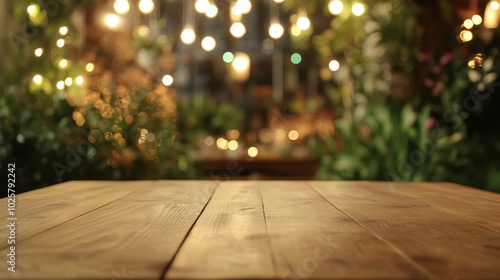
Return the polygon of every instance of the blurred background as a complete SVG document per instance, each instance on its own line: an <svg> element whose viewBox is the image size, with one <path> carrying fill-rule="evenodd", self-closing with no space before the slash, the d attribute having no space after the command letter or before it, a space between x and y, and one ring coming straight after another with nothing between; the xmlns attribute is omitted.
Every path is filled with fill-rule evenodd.
<svg viewBox="0 0 500 280"><path fill-rule="evenodd" d="M8 163L16 163L17 191L25 191L69 180L206 179L313 180L451 181L500 193L500 95L498 83L500 3L494 0L137 0L76 1L70 0L0 0L0 174L7 174Z"/></svg>

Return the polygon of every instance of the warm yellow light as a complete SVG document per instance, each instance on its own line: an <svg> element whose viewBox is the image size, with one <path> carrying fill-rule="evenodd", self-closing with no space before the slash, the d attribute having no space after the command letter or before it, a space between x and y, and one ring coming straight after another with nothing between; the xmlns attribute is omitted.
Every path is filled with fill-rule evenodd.
<svg viewBox="0 0 500 280"><path fill-rule="evenodd" d="M297 140L299 138L299 134L298 131L294 130L291 130L288 134L288 138L293 141Z"/></svg>
<svg viewBox="0 0 500 280"><path fill-rule="evenodd" d="M128 13L130 9L130 5L128 1L126 0L115 0L114 4L113 6L116 13L122 15Z"/></svg>
<svg viewBox="0 0 500 280"><path fill-rule="evenodd" d="M460 38L463 42L467 42L473 39L473 35L472 32L468 31L469 30L465 30L460 33Z"/></svg>
<svg viewBox="0 0 500 280"><path fill-rule="evenodd" d="M64 82L65 82L66 87L67 86L71 86L73 82L73 81L71 77L67 77Z"/></svg>
<svg viewBox="0 0 500 280"><path fill-rule="evenodd" d="M75 79L75 83L78 85L82 85L84 81L84 78L81 76L77 76Z"/></svg>
<svg viewBox="0 0 500 280"><path fill-rule="evenodd" d="M207 136L204 141L205 145L210 146L212 146L214 143L214 138L211 136Z"/></svg>
<svg viewBox="0 0 500 280"><path fill-rule="evenodd" d="M283 0L274 0L274 2L278 3L282 3L285 1Z"/></svg>
<svg viewBox="0 0 500 280"><path fill-rule="evenodd" d="M340 66L339 62L336 60L332 60L331 62L330 60L329 67L330 70L335 72L335 71L339 70Z"/></svg>
<svg viewBox="0 0 500 280"><path fill-rule="evenodd" d="M211 51L215 48L216 44L216 42L214 38L210 36L208 36L204 38L203 39L201 43L202 47L205 51Z"/></svg>
<svg viewBox="0 0 500 280"><path fill-rule="evenodd" d="M290 33L294 36L300 36L302 32L302 30L296 25L292 25L290 29Z"/></svg>
<svg viewBox="0 0 500 280"><path fill-rule="evenodd" d="M490 4L491 9L495 11L499 9L500 8L500 4L496 1L490 1L489 6Z"/></svg>
<svg viewBox="0 0 500 280"><path fill-rule="evenodd" d="M245 53L237 52L239 53L236 53L233 61L232 62L232 66L235 71L240 72L244 72L248 70L250 66L250 60L249 56Z"/></svg>
<svg viewBox="0 0 500 280"><path fill-rule="evenodd" d="M136 32L137 30L137 34L141 37L148 37L150 32L149 27L145 25L140 25L142 26L137 27Z"/></svg>
<svg viewBox="0 0 500 280"><path fill-rule="evenodd" d="M189 45L193 43L196 39L196 35L194 30L192 27L188 26L186 26L182 32L181 35L181 39L185 44Z"/></svg>
<svg viewBox="0 0 500 280"><path fill-rule="evenodd" d="M172 76L167 74L168 75L163 76L162 81L162 83L166 86L170 86L172 85L174 80Z"/></svg>
<svg viewBox="0 0 500 280"><path fill-rule="evenodd" d="M222 138L218 138L216 142L216 144L219 149L226 150L228 149L228 145L229 143L226 139Z"/></svg>
<svg viewBox="0 0 500 280"><path fill-rule="evenodd" d="M209 1L207 0L197 0L195 3L195 8L198 13L205 13L208 7L211 5Z"/></svg>
<svg viewBox="0 0 500 280"><path fill-rule="evenodd" d="M59 61L59 67L63 69L67 67L68 65L68 61L65 59L63 59Z"/></svg>
<svg viewBox="0 0 500 280"><path fill-rule="evenodd" d="M38 9L39 11L39 6L35 4L30 4L27 8L28 15L29 14L34 14Z"/></svg>
<svg viewBox="0 0 500 280"><path fill-rule="evenodd" d="M252 146L253 147L249 147L248 150L248 155L251 157L256 157L258 154L258 150L257 148Z"/></svg>
<svg viewBox="0 0 500 280"><path fill-rule="evenodd" d="M299 13L299 16L297 20L297 25L302 31L307 30L310 26L310 20L309 20L305 11L301 11L303 12Z"/></svg>
<svg viewBox="0 0 500 280"><path fill-rule="evenodd" d="M230 33L236 38L240 38L244 36L246 32L246 29L242 22L236 22L232 24L230 28Z"/></svg>
<svg viewBox="0 0 500 280"><path fill-rule="evenodd" d="M357 3L352 6L352 13L356 16L360 16L364 14L365 10L365 9L364 5L360 3Z"/></svg>
<svg viewBox="0 0 500 280"><path fill-rule="evenodd" d="M240 7L240 10L242 14L247 14L251 11L252 7L250 0L237 0L237 5L241 6Z"/></svg>
<svg viewBox="0 0 500 280"><path fill-rule="evenodd" d="M471 29L474 25L473 21L470 19L466 19L468 20L465 20L463 24L466 29Z"/></svg>
<svg viewBox="0 0 500 280"><path fill-rule="evenodd" d="M234 140L239 138L240 136L240 132L238 130L235 129L227 131L226 135L228 138L229 139Z"/></svg>
<svg viewBox="0 0 500 280"><path fill-rule="evenodd" d="M92 63L87 63L86 67L86 71L88 72L92 72L94 69L94 64Z"/></svg>
<svg viewBox="0 0 500 280"><path fill-rule="evenodd" d="M56 45L60 48L62 48L65 44L65 43L64 39L59 39L56 41Z"/></svg>
<svg viewBox="0 0 500 280"><path fill-rule="evenodd" d="M328 6L329 12L333 15L339 15L343 10L343 3L339 0L333 0L329 2Z"/></svg>
<svg viewBox="0 0 500 280"><path fill-rule="evenodd" d="M154 9L154 2L151 0L140 0L139 3L139 9L142 13L146 14L150 14Z"/></svg>
<svg viewBox="0 0 500 280"><path fill-rule="evenodd" d="M40 57L43 53L43 49L41 48L37 48L36 50L35 48L34 54L35 56Z"/></svg>
<svg viewBox="0 0 500 280"><path fill-rule="evenodd" d="M64 81L59 81L56 83L56 87L60 90L64 89L65 84Z"/></svg>
<svg viewBox="0 0 500 280"><path fill-rule="evenodd" d="M112 29L113 29L119 26L121 21L119 16L118 16L115 14L108 14L104 17L104 21L105 25Z"/></svg>
<svg viewBox="0 0 500 280"><path fill-rule="evenodd" d="M41 75L37 74L33 77L33 81L35 84L39 84L38 85L42 83L43 79Z"/></svg>
<svg viewBox="0 0 500 280"><path fill-rule="evenodd" d="M228 147L229 149L233 151L238 149L238 142L235 140L231 140L230 142L229 140Z"/></svg>
<svg viewBox="0 0 500 280"><path fill-rule="evenodd" d="M211 4L206 8L205 13L205 15L209 18L214 18L218 13L218 9L216 5L212 4Z"/></svg>
<svg viewBox="0 0 500 280"><path fill-rule="evenodd" d="M62 26L61 28L60 26L59 33L62 35L66 35L68 32L68 28L66 26Z"/></svg>
<svg viewBox="0 0 500 280"><path fill-rule="evenodd" d="M284 29L282 25L278 22L275 22L271 24L269 28L269 34L271 38L276 39L280 38L283 34L284 33Z"/></svg>
<svg viewBox="0 0 500 280"><path fill-rule="evenodd" d="M476 14L477 15L472 16L472 18L471 18L473 23L476 25L480 25L481 24L483 20L481 16Z"/></svg>

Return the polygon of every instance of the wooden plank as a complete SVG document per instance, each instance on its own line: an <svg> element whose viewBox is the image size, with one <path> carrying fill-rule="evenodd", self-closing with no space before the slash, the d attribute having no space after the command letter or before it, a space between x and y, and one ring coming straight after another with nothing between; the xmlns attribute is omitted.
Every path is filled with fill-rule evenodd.
<svg viewBox="0 0 500 280"><path fill-rule="evenodd" d="M19 222L18 223L16 238L18 242L50 228L58 225L104 205L136 190L141 186L151 183L153 181L137 183L133 182L103 181L73 181L21 194L16 196L16 216ZM5 207L5 211L1 211L0 219L7 220L7 198L3 198L1 202ZM1 236L7 236L9 228L3 227L0 230ZM8 243L1 243L0 249L8 247Z"/></svg>
<svg viewBox="0 0 500 280"><path fill-rule="evenodd" d="M236 182L232 181L228 183L221 183L180 250L165 277L170 279L268 279L277 277L269 238L267 234L260 193L255 183L247 182Z"/></svg>
<svg viewBox="0 0 500 280"><path fill-rule="evenodd" d="M401 183L392 188L388 187L385 182L310 182L310 185L333 205L351 217L362 226L388 244L401 252L407 259L418 264L442 279L497 279L500 274L500 239L498 233L488 228L480 226L469 220L462 217L458 211L453 216L436 207L434 203L427 203L426 198L408 184ZM406 188L405 193L414 191L413 198L397 194ZM439 196L448 196L448 194L435 193ZM483 211L488 211L489 207L484 207ZM465 195L462 200L467 200Z"/></svg>
<svg viewBox="0 0 500 280"><path fill-rule="evenodd" d="M257 183L262 194L267 227L275 254L283 256L289 264L289 269L277 271L281 279L414 279L433 278L433 275L421 267L401 257L399 253L333 206L312 189L304 182L268 182Z"/></svg>
<svg viewBox="0 0 500 280"><path fill-rule="evenodd" d="M417 182L404 184L403 187L396 189L394 195L399 195L419 199L432 206L446 213L467 219L477 226L488 228L497 232L500 236L500 195L455 184L445 183L446 184L424 183Z"/></svg>
<svg viewBox="0 0 500 280"><path fill-rule="evenodd" d="M5 270L0 270L0 278L23 279L161 279L165 269L209 199L215 188L215 184L204 185L200 183L172 181L158 181L152 184L138 182L139 190L124 197L22 241L17 244L18 266L15 273L9 273ZM7 254L6 250L1 250L1 254ZM110 190L103 189L102 194Z"/></svg>

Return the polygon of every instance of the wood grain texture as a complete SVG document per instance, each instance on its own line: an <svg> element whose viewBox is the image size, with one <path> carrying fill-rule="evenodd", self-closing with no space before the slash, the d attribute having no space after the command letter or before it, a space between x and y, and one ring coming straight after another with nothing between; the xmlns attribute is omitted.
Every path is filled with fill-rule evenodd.
<svg viewBox="0 0 500 280"><path fill-rule="evenodd" d="M254 183L242 182L222 183L215 192L210 202L196 223L175 259L166 276L167 279L233 279L237 278L250 279L273 279L277 278L275 263L272 250L267 233L260 192Z"/></svg>
<svg viewBox="0 0 500 280"><path fill-rule="evenodd" d="M159 181L152 184L143 183L140 189L126 196L24 240L17 244L18 265L16 273L12 274L5 270L0 270L0 277L6 279L160 279L167 265L173 257L215 188L214 184L203 184L196 182ZM111 186L100 192L103 194L118 186ZM6 250L1 250L1 254L6 254Z"/></svg>
<svg viewBox="0 0 500 280"><path fill-rule="evenodd" d="M16 196L16 216L19 220L16 239L20 241L30 237L38 233L65 222L85 213L102 206L134 191L139 187L149 183L145 181L140 183L130 182L106 181L95 181L91 183L84 181L72 181L25 193ZM6 236L9 230L5 227L1 227L0 232L1 236ZM1 211L0 219L5 221L7 218L7 211ZM1 209L7 209L7 198L2 198L0 204L6 206ZM0 249L7 247L7 243L0 244Z"/></svg>
<svg viewBox="0 0 500 280"><path fill-rule="evenodd" d="M414 184L399 183L394 187L390 187L387 183L359 182L310 182L310 185L333 205L351 217L362 226L392 247L400 251L403 257L430 272L441 279L498 279L500 272L500 237L497 232L487 227L479 225L462 215L463 211L442 211L447 205L441 205L438 198L431 200L428 196L418 192ZM465 201L471 197L479 199L483 196L488 197L488 201L496 201L499 195L480 193L468 189L463 195L458 190L455 195L461 201ZM495 205L487 204L481 207L477 206L478 213L488 213ZM436 190L441 190L436 195L443 198L447 196L442 185L435 184ZM496 209L500 206L497 202ZM481 203L487 203L485 199Z"/></svg>
<svg viewBox="0 0 500 280"><path fill-rule="evenodd" d="M305 182L270 182L265 184L256 183L262 192L268 231L272 241L272 246L275 253L283 256L289 264L289 269L279 271L280 278L285 279L419 279L426 278L426 274L403 259L393 250L325 200L308 186Z"/></svg>

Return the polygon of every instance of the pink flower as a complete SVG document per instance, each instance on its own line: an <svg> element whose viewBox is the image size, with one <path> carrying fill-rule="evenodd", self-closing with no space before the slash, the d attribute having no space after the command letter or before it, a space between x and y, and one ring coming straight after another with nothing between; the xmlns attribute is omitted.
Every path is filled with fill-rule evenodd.
<svg viewBox="0 0 500 280"><path fill-rule="evenodd" d="M426 85L427 87L432 88L435 84L436 83L432 80L428 78L424 80L425 87Z"/></svg>
<svg viewBox="0 0 500 280"><path fill-rule="evenodd" d="M448 53L444 54L440 59L439 65L440 63L440 65L444 66L451 62L453 58L453 54L451 53Z"/></svg>
<svg viewBox="0 0 500 280"><path fill-rule="evenodd" d="M426 122L426 126L429 130L433 128L435 126L436 122L435 118L431 117L429 117Z"/></svg>
<svg viewBox="0 0 500 280"><path fill-rule="evenodd" d="M432 94L435 96L438 96L443 88L444 86L442 82L438 82L434 87L432 90Z"/></svg>

